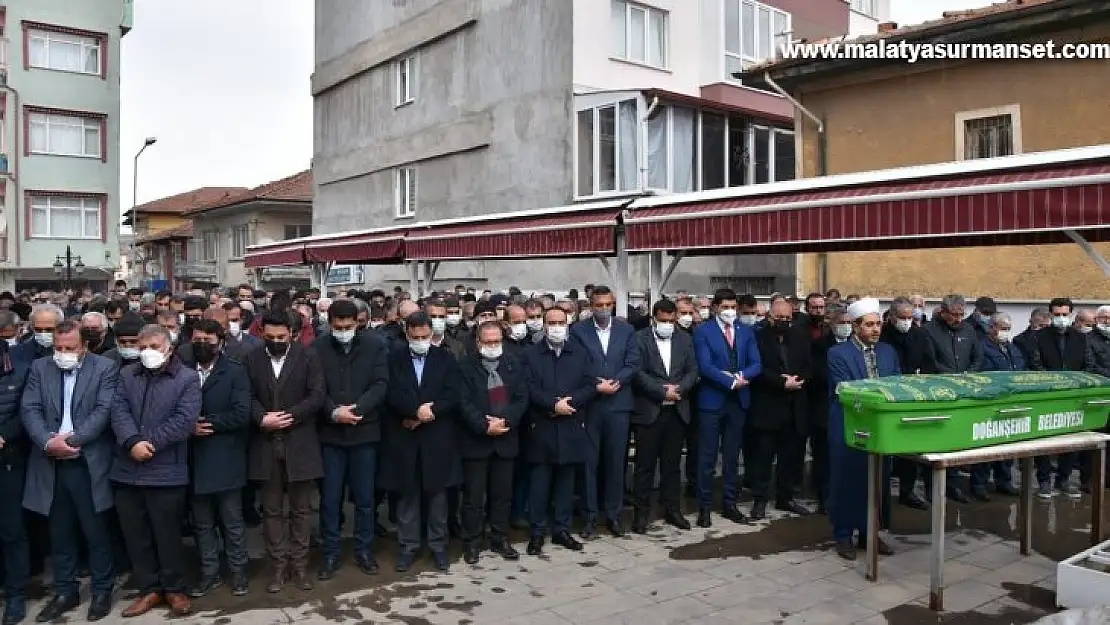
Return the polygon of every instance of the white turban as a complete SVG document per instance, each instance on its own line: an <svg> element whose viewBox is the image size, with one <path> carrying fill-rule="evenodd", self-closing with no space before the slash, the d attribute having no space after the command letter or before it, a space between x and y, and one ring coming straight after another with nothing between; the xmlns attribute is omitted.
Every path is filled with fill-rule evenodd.
<svg viewBox="0 0 1110 625"><path fill-rule="evenodd" d="M852 304L848 308L848 314L853 321L857 320L869 314L881 314L881 303L875 298L868 297L859 300Z"/></svg>

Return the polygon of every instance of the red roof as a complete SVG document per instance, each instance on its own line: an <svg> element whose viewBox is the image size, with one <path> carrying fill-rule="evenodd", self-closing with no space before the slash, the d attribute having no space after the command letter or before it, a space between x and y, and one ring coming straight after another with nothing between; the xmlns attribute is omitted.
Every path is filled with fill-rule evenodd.
<svg viewBox="0 0 1110 625"><path fill-rule="evenodd" d="M151 233L135 239L135 245L177 239L191 239L194 231L192 222L188 222L179 226L172 228Z"/></svg>
<svg viewBox="0 0 1110 625"><path fill-rule="evenodd" d="M297 174L250 189L243 189L239 192L190 209L185 214L192 215L203 213L216 209L250 202L265 201L300 202L311 203L313 196L313 180L311 170L307 170Z"/></svg>
<svg viewBox="0 0 1110 625"><path fill-rule="evenodd" d="M203 187L142 204L134 208L137 214L182 214L195 208L219 201L246 191L245 187Z"/></svg>

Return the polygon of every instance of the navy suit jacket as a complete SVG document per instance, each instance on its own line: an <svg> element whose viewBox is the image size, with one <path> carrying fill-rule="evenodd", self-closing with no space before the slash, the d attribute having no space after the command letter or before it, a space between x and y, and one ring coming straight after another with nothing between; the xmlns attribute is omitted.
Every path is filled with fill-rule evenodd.
<svg viewBox="0 0 1110 625"><path fill-rule="evenodd" d="M748 385L732 391L734 378L727 373L730 368L729 347L720 324L715 317L698 325L694 331L694 346L702 382L698 391L698 405L701 410L713 411L721 409L730 393L738 394L742 409L747 410L750 404L750 391ZM735 321L733 325L733 349L736 355L737 369L750 382L763 371L757 342L752 328Z"/></svg>
<svg viewBox="0 0 1110 625"><path fill-rule="evenodd" d="M641 367L641 355L633 326L620 319L612 318L610 322L610 337L607 351L603 352L594 321L590 320L572 325L570 331L571 336L586 350L595 365L594 369L601 378L617 380L622 385L618 392L610 396L598 395L594 403L593 411L632 412L634 405L633 388L633 379Z"/></svg>
<svg viewBox="0 0 1110 625"><path fill-rule="evenodd" d="M836 392L839 382L868 379L867 365L862 352L853 340L848 340L829 349L827 358L828 368L830 428L832 423L843 424L843 410ZM898 376L902 374L896 350L888 344L880 342L875 345L878 373L878 377ZM841 431L836 433L830 432L829 436L842 440L845 434Z"/></svg>

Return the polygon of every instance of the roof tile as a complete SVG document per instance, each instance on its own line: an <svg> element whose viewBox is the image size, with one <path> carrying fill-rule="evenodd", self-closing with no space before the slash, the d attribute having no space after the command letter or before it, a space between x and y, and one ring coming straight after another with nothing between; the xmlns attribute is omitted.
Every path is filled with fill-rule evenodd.
<svg viewBox="0 0 1110 625"><path fill-rule="evenodd" d="M239 192L189 209L186 214L193 215L228 206L254 201L274 200L279 201L312 202L313 196L313 179L311 170L306 170L285 178L261 185L251 189L243 189Z"/></svg>
<svg viewBox="0 0 1110 625"><path fill-rule="evenodd" d="M145 203L134 208L138 214L181 214L197 207L219 201L224 198L244 192L247 188L239 187L202 187L193 190Z"/></svg>

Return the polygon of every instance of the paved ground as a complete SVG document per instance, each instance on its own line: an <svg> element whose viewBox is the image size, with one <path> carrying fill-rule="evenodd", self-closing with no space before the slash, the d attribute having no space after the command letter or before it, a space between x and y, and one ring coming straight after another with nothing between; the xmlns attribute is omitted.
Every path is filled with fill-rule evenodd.
<svg viewBox="0 0 1110 625"><path fill-rule="evenodd" d="M457 560L448 574L428 572L426 561L412 575L398 576L390 571L368 578L349 565L339 577L306 594L288 588L282 595L266 595L262 574L255 573L250 597L232 598L225 587L196 603L197 613L185 621L221 625L305 622L439 624L459 625L525 623L532 625L595 623L649 625L657 623L740 624L848 623L905 625L931 623L978 625L1030 623L1054 608L1055 560L1081 550L1089 539L1089 502L1058 499L1038 505L1035 544L1047 554L1021 558L1013 536L1017 504L1014 499L964 506L950 505L945 600L948 612L938 616L927 609L928 579L927 514L898 508L894 519L896 533L889 540L898 553L880 561L880 583L864 581L861 562L848 564L831 552L825 517L781 518L747 527L716 518L713 529L682 532L656 522L648 536L593 541L579 554L548 546L546 556L511 563L486 553L474 568ZM131 621L137 625L164 621L166 612L156 612ZM392 555L383 552L380 557L384 569L391 569ZM84 606L70 621L82 621ZM258 533L251 538L257 557ZM123 622L115 615L105 623Z"/></svg>

